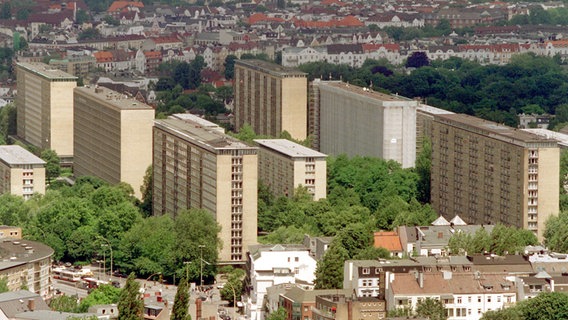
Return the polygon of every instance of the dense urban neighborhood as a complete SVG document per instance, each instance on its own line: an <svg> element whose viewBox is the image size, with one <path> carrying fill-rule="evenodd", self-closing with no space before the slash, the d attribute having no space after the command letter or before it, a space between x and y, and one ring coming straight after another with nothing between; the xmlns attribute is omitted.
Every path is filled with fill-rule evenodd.
<svg viewBox="0 0 568 320"><path fill-rule="evenodd" d="M257 0L253 1L0 0L0 318L14 320L67 320L71 319L132 320L250 319L254 320L473 319L568 319L568 39L568 8L563 1L534 2L430 1Z"/></svg>

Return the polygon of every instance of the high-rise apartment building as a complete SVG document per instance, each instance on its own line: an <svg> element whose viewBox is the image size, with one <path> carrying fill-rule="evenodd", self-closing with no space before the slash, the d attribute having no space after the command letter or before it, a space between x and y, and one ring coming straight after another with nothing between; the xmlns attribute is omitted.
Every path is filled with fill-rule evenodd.
<svg viewBox="0 0 568 320"><path fill-rule="evenodd" d="M154 131L153 176L154 187L153 192L153 209L154 215L170 214L174 219L179 211L191 208L204 209L211 212L221 227L220 238L223 244L219 257L220 263L243 263L248 246L257 242L257 218L258 148L249 146L216 130L204 127L191 120L167 119L155 121Z"/></svg>
<svg viewBox="0 0 568 320"><path fill-rule="evenodd" d="M235 130L240 130L245 124L249 124L257 134L278 137L282 131L287 131L295 139L304 140L307 136L307 74L291 68L283 67L277 64L259 60L236 60L234 69L235 83L235 99L234 110Z"/></svg>
<svg viewBox="0 0 568 320"><path fill-rule="evenodd" d="M24 199L29 199L34 193L45 194L46 185L45 176L45 168L46 162L18 145L5 145L0 147L0 194L7 193L24 197Z"/></svg>
<svg viewBox="0 0 568 320"><path fill-rule="evenodd" d="M305 187L312 196L315 201L326 197L327 170L326 163L326 155L288 140L284 139L259 139L254 141L259 144L259 179L264 185L268 186L272 193L278 196L293 196L295 188L301 186Z"/></svg>
<svg viewBox="0 0 568 320"><path fill-rule="evenodd" d="M155 111L152 107L114 91L101 87L76 87L74 96L75 108L74 119L75 123L74 134L75 151L74 166L74 172L77 177L88 175L98 177L112 184L123 182L131 185L137 198L141 198L141 187L146 170L152 163L152 130Z"/></svg>
<svg viewBox="0 0 568 320"><path fill-rule="evenodd" d="M337 81L318 81L312 83L314 94L319 94L318 98L312 98L313 103L310 107L310 115L314 115L311 121L317 122L310 126L314 133L319 132L319 136L314 136L320 151L324 153L334 155L345 154L349 156L368 156L397 161L405 168L414 166L416 155L416 109L418 105L417 101L394 95L389 95L374 91L368 88L364 88Z"/></svg>
<svg viewBox="0 0 568 320"><path fill-rule="evenodd" d="M447 218L458 215L469 224L501 224L532 230L542 241L546 219L559 213L559 149L557 141L464 114L439 114L434 116L432 127L431 204L437 212Z"/></svg>
<svg viewBox="0 0 568 320"><path fill-rule="evenodd" d="M19 63L16 65L18 94L16 98L17 116L17 135L26 142L42 149L52 149L58 154L63 163L72 161L73 155L73 90L77 85L77 77L71 75L42 63Z"/></svg>

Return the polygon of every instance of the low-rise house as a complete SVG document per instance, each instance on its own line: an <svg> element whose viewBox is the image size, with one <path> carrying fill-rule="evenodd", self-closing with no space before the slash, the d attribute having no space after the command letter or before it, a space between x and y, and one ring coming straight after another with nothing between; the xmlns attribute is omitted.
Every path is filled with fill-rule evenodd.
<svg viewBox="0 0 568 320"><path fill-rule="evenodd" d="M325 295L317 295L316 298L315 307L312 312L313 318L308 319L321 320L336 320L368 319L385 319L387 315L385 301L374 298L367 298L353 297L347 294L332 293Z"/></svg>
<svg viewBox="0 0 568 320"><path fill-rule="evenodd" d="M314 319L315 315L314 310L318 296L321 296L335 294L340 294L343 296L350 296L350 290L333 289L321 290L308 290L298 287L292 287L284 293L280 295L279 306L284 308L291 319Z"/></svg>
<svg viewBox="0 0 568 320"><path fill-rule="evenodd" d="M308 288L313 287L313 283L315 279L316 260L309 253L308 248L300 245L260 245L250 246L247 258L247 280L251 287L250 294L249 309L251 319L263 319L263 310L264 298L267 292L267 288L278 284L287 283L300 283Z"/></svg>
<svg viewBox="0 0 568 320"><path fill-rule="evenodd" d="M396 231L379 231L374 233L374 248L383 248L387 250L391 253L391 256L402 257L404 253L404 251L401 244L400 239Z"/></svg>
<svg viewBox="0 0 568 320"><path fill-rule="evenodd" d="M408 308L415 310L419 302L427 298L441 301L445 306L449 320L466 319L479 320L488 310L497 310L511 306L517 301L515 282L511 279L506 278L507 274L499 273L455 273L447 271L429 273L418 272L402 274L391 274L386 292L387 308L391 310L402 308Z"/></svg>

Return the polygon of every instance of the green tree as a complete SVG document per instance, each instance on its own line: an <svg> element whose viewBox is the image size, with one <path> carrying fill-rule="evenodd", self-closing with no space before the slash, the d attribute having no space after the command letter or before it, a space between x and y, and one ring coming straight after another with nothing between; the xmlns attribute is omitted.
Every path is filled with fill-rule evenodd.
<svg viewBox="0 0 568 320"><path fill-rule="evenodd" d="M151 164L146 170L140 190L142 194L142 201L140 204L140 208L144 216L144 217L148 217L152 215L153 199L153 168Z"/></svg>
<svg viewBox="0 0 568 320"><path fill-rule="evenodd" d="M92 28L86 28L88 29L84 29L80 34L79 33L78 40L88 40L97 39L101 37L101 35L98 29Z"/></svg>
<svg viewBox="0 0 568 320"><path fill-rule="evenodd" d="M62 312L66 312L75 313L79 311L78 308L79 307L78 302L79 298L75 295L67 296L69 295L60 295L53 298L49 301L49 306L52 310Z"/></svg>
<svg viewBox="0 0 568 320"><path fill-rule="evenodd" d="M41 153L41 157L46 163L46 172L47 182L50 183L53 178L59 177L61 170L60 162L60 158L54 150L50 149L46 149Z"/></svg>
<svg viewBox="0 0 568 320"><path fill-rule="evenodd" d="M0 293L8 292L10 291L8 285L8 279L6 277L2 277L1 279L0 277Z"/></svg>
<svg viewBox="0 0 568 320"><path fill-rule="evenodd" d="M431 167L432 147L429 138L424 138L422 145L422 149L417 157L415 166L418 177L418 181L417 190L418 194L417 196L419 201L423 203L430 203L431 175Z"/></svg>
<svg viewBox="0 0 568 320"><path fill-rule="evenodd" d="M225 79L230 80L234 78L234 68L235 60L238 60L237 56L233 55L228 55L225 59L224 66L225 68L224 73Z"/></svg>
<svg viewBox="0 0 568 320"><path fill-rule="evenodd" d="M341 289L343 286L343 272L344 262L350 258L347 250L341 246L334 243L325 253L322 259L317 262L316 272L315 287L317 289Z"/></svg>
<svg viewBox="0 0 568 320"><path fill-rule="evenodd" d="M175 218L174 231L175 238L177 242L173 249L173 253L178 269L182 269L184 261L193 261L189 276L195 280L199 279L201 271L201 265L203 265L203 275L206 279L211 278L215 275L215 266L218 260L218 252L221 246L221 242L218 235L221 229L211 213L205 210L197 209L191 209L180 212ZM201 258L208 263L200 262Z"/></svg>
<svg viewBox="0 0 568 320"><path fill-rule="evenodd" d="M124 271L131 272L146 276L156 273L160 273L166 276L173 276L173 270L177 270L174 259L173 253L176 242L174 231L174 221L167 215L162 216L155 216L149 217L133 225L132 228L125 232L120 243L118 252L120 253L115 260L118 267Z"/></svg>
<svg viewBox="0 0 568 320"><path fill-rule="evenodd" d="M31 11L30 9L26 8L25 8L17 11L16 15L16 19L19 20L27 20Z"/></svg>
<svg viewBox="0 0 568 320"><path fill-rule="evenodd" d="M282 308L284 307L279 307L276 311L269 314L268 315L266 318L266 320L286 320L288 316L286 309Z"/></svg>
<svg viewBox="0 0 568 320"><path fill-rule="evenodd" d="M0 13L0 18L5 19L10 19L11 17L11 3L9 2L5 2L2 6Z"/></svg>
<svg viewBox="0 0 568 320"><path fill-rule="evenodd" d="M568 319L568 295L561 292L549 292L545 293L541 293L535 297L527 300L518 305L525 320L555 320Z"/></svg>
<svg viewBox="0 0 568 320"><path fill-rule="evenodd" d="M82 24L89 21L90 18L87 12L83 10L79 9L78 9L76 13L76 21L74 21L78 24Z"/></svg>
<svg viewBox="0 0 568 320"><path fill-rule="evenodd" d="M416 314L421 317L427 318L431 320L444 320L448 319L447 313L443 303L439 300L431 299L432 298L427 298L417 303L416 309Z"/></svg>
<svg viewBox="0 0 568 320"><path fill-rule="evenodd" d="M170 320L191 320L191 316L188 312L189 306L189 297L190 299L189 293L188 282L186 278L181 278L175 296L173 308L171 313Z"/></svg>
<svg viewBox="0 0 568 320"><path fill-rule="evenodd" d="M517 304L517 306L504 309L486 311L482 316L481 320L524 320L520 309Z"/></svg>
<svg viewBox="0 0 568 320"><path fill-rule="evenodd" d="M245 271L241 269L233 269L229 272L227 281L224 285L220 292L221 296L223 300L227 300L232 306L234 301L240 301L240 297L242 296L243 292L243 282L245 274Z"/></svg>
<svg viewBox="0 0 568 320"><path fill-rule="evenodd" d="M118 320L139 320L143 319L143 301L140 297L139 291L140 287L139 283L136 281L135 274L131 273L127 279L124 287L120 293L117 306L119 311Z"/></svg>
<svg viewBox="0 0 568 320"><path fill-rule="evenodd" d="M430 63L428 58L426 52L420 51L416 51L411 54L408 58L406 63L406 67L409 68L418 68L426 66L428 66Z"/></svg>
<svg viewBox="0 0 568 320"><path fill-rule="evenodd" d="M119 298L123 293L120 289L108 284L102 285L92 291L88 296L81 301L78 308L79 312L84 313L88 311L88 308L94 305L105 304L113 304L119 302ZM121 309L119 304L119 311Z"/></svg>

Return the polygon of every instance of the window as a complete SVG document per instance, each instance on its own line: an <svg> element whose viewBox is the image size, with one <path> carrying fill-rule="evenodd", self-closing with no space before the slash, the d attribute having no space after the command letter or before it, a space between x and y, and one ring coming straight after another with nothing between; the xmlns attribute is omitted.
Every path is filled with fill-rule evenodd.
<svg viewBox="0 0 568 320"><path fill-rule="evenodd" d="M480 296L478 296L478 303L482 303L481 302L482 297Z"/></svg>
<svg viewBox="0 0 568 320"><path fill-rule="evenodd" d="M294 261L297 262L299 262L299 257L295 257Z"/></svg>
<svg viewBox="0 0 568 320"><path fill-rule="evenodd" d="M502 302L501 301L501 296L497 296L497 298L496 298L498 303Z"/></svg>
<svg viewBox="0 0 568 320"><path fill-rule="evenodd" d="M490 303L492 300L491 296L488 296L487 298L487 302Z"/></svg>
<svg viewBox="0 0 568 320"><path fill-rule="evenodd" d="M471 303L472 301L472 297L470 296L468 296L468 303Z"/></svg>
<svg viewBox="0 0 568 320"><path fill-rule="evenodd" d="M367 268L362 268L362 274L370 274L370 268L366 267Z"/></svg>
<svg viewBox="0 0 568 320"><path fill-rule="evenodd" d="M295 274L299 274L299 272L300 272L298 267L296 267L295 269L294 267L294 272Z"/></svg>
<svg viewBox="0 0 568 320"><path fill-rule="evenodd" d="M462 302L462 297L457 297L457 304L461 304Z"/></svg>

